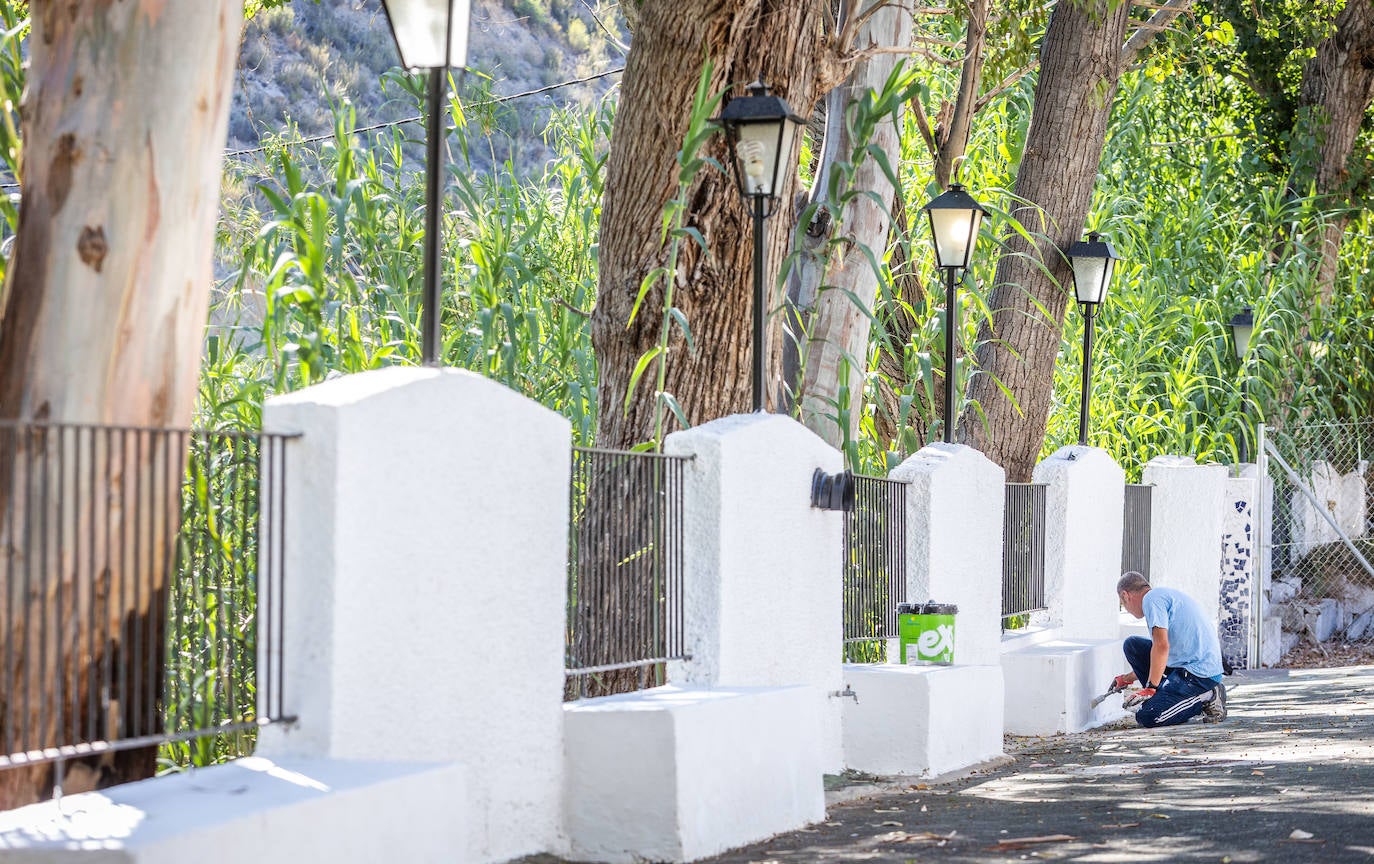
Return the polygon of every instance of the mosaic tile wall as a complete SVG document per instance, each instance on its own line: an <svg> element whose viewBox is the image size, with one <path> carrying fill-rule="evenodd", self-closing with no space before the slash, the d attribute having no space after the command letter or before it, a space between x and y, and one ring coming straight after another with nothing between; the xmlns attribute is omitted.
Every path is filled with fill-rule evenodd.
<svg viewBox="0 0 1374 864"><path fill-rule="evenodd" d="M1227 505L1223 523L1218 625L1223 663L1233 669L1247 668L1254 561L1253 480L1232 480L1227 483Z"/></svg>

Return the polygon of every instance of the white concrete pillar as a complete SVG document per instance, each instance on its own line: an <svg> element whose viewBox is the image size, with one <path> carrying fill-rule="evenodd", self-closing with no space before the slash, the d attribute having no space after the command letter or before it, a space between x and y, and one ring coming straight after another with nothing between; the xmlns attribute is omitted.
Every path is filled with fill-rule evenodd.
<svg viewBox="0 0 1374 864"><path fill-rule="evenodd" d="M296 729L265 729L259 749L262 755L382 761L463 762L469 770L469 848L454 860L497 861L553 849L559 837L570 431L568 421L498 384L463 370L394 367L345 377L268 401L263 413L265 431L303 433L289 446L287 473L284 707L300 719Z"/></svg>
<svg viewBox="0 0 1374 864"><path fill-rule="evenodd" d="M1143 483L1153 484L1151 539L1151 586L1172 588L1191 595L1215 624L1218 605L1219 585L1218 563L1222 556L1222 522L1228 468L1219 464L1198 465L1190 456L1158 456L1148 462L1143 470Z"/></svg>
<svg viewBox="0 0 1374 864"><path fill-rule="evenodd" d="M1254 517L1259 484L1255 478L1227 478L1225 486L1219 606L1219 635L1223 659L1235 669L1248 668L1254 585L1257 527Z"/></svg>
<svg viewBox="0 0 1374 864"><path fill-rule="evenodd" d="M707 687L813 686L828 693L842 690L842 513L810 507L812 474L818 468L830 474L843 469L842 455L796 421L778 414L733 415L668 436L665 452L693 457L684 475L685 633L692 660L671 665L669 676L674 683ZM842 766L838 698L828 698L822 725L821 759L829 772Z"/></svg>
<svg viewBox="0 0 1374 864"><path fill-rule="evenodd" d="M1060 627L1064 636L1079 639L1106 639L1116 637L1119 631L1118 604L1114 589L1120 574L1124 497L1124 472L1103 449L1074 445L1061 448L1034 468L1033 481L1046 484L1046 600L1050 625Z"/></svg>
<svg viewBox="0 0 1374 864"><path fill-rule="evenodd" d="M954 663L961 665L998 665L999 656L1002 580L1002 536L1005 501L1005 472L982 453L964 445L937 443L924 446L890 473L892 479L907 482L907 563L908 599L912 602L956 603Z"/></svg>

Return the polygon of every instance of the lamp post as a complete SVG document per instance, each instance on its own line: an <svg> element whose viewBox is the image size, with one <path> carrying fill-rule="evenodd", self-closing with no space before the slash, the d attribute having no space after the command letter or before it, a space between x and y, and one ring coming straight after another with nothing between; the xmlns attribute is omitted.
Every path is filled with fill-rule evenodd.
<svg viewBox="0 0 1374 864"><path fill-rule="evenodd" d="M1247 305L1228 322L1232 332L1234 352L1239 363L1241 380L1240 388L1242 415L1242 429L1239 444L1239 460L1242 464L1248 461L1247 433L1248 429L1248 386L1247 363L1248 345L1253 332L1253 307Z"/></svg>
<svg viewBox="0 0 1374 864"><path fill-rule="evenodd" d="M924 207L929 218L937 266L944 271L946 279L945 364L945 398L943 422L943 441L951 444L954 440L956 390L955 383L955 335L958 328L957 289L957 271L967 270L985 209L956 182Z"/></svg>
<svg viewBox="0 0 1374 864"><path fill-rule="evenodd" d="M1090 232L1086 240L1074 243L1068 253L1073 272L1076 298L1081 305L1084 317L1083 356L1081 382L1079 444L1086 446L1091 386L1091 360L1094 317L1096 308L1105 298L1114 270L1114 265L1119 259L1110 243L1102 239L1098 232Z"/></svg>
<svg viewBox="0 0 1374 864"><path fill-rule="evenodd" d="M470 0L383 0L383 5L403 64L407 69L427 69L426 192L424 271L424 292L422 310L422 359L425 366L439 363L441 282L439 261L440 241L440 195L442 171L442 115L448 68L466 64Z"/></svg>
<svg viewBox="0 0 1374 864"><path fill-rule="evenodd" d="M750 204L753 221L753 305L752 373L753 411L765 411L764 386L765 361L763 343L765 304L763 273L763 221L775 212L784 141L788 123L801 124L803 119L795 115L784 100L772 94L761 78L748 86L749 95L730 99L717 119L724 127L730 142L734 174L741 195Z"/></svg>

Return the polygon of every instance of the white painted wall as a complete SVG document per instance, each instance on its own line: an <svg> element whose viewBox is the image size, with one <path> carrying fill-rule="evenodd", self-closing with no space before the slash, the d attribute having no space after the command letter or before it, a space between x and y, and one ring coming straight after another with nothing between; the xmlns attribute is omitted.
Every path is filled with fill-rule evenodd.
<svg viewBox="0 0 1374 864"><path fill-rule="evenodd" d="M263 413L266 431L305 433L289 447L287 482L285 707L301 719L296 729L265 729L258 752L275 757L395 760L462 761L470 769L469 861L498 861L555 848L558 841L562 758L562 703L570 435L568 421L488 379L461 370L397 367L348 376L268 401Z"/></svg>
<svg viewBox="0 0 1374 864"><path fill-rule="evenodd" d="M1005 471L980 452L964 445L938 443L925 446L891 472L891 479L907 482L907 561L908 599L914 602L956 603L954 663L962 665L998 665L999 657L1001 602L1003 513L1005 505Z"/></svg>
<svg viewBox="0 0 1374 864"><path fill-rule="evenodd" d="M816 744L826 696L814 687L697 689L669 686L631 694L586 700L565 706L568 765L565 775L566 826L570 844L566 855L573 860L606 862L691 861L825 819L823 768Z"/></svg>
<svg viewBox="0 0 1374 864"><path fill-rule="evenodd" d="M958 666L874 664L845 666L845 677L858 698L844 703L844 732L846 767L870 774L934 777L1003 755L1003 679L1000 665Z"/></svg>
<svg viewBox="0 0 1374 864"><path fill-rule="evenodd" d="M1215 625L1217 618L1220 563L1222 556L1223 512L1228 468L1218 464L1199 465L1189 456L1158 456L1148 462L1143 470L1143 482L1155 485L1152 497L1151 585L1183 591L1195 599Z"/></svg>
<svg viewBox="0 0 1374 864"><path fill-rule="evenodd" d="M264 864L415 862L446 864L471 860L462 853L467 840L464 769L458 764L348 762L335 760L253 758L119 786L100 792L83 793L0 813L0 858L8 862L81 862L87 864L236 864L249 861Z"/></svg>
<svg viewBox="0 0 1374 864"><path fill-rule="evenodd" d="M1046 497L1047 512L1045 576L1049 626L1061 628L1061 636L1076 639L1103 639L1118 636L1118 601L1114 589L1120 573L1124 492L1124 472L1103 449L1074 445L1066 446L1038 464L1033 472L1033 481L1047 484ZM1156 528L1153 537L1162 536Z"/></svg>
<svg viewBox="0 0 1374 864"><path fill-rule="evenodd" d="M814 469L832 473L842 469L842 455L796 421L780 415L754 414L729 416L667 437L665 452L694 457L685 469L685 632L692 660L670 665L669 680L678 684L709 687L810 685L825 693L841 690L842 600L842 513L811 508L810 491ZM837 771L842 766L839 701L828 699L818 748L826 771Z"/></svg>

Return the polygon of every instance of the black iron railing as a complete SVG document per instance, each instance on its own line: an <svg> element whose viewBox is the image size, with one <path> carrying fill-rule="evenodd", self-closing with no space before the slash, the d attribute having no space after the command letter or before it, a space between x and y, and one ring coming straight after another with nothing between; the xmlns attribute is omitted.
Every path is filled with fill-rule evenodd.
<svg viewBox="0 0 1374 864"><path fill-rule="evenodd" d="M1153 485L1126 484L1124 497L1121 572L1136 571L1149 578L1150 574L1151 532L1151 505Z"/></svg>
<svg viewBox="0 0 1374 864"><path fill-rule="evenodd" d="M1046 485L1033 483L1007 483L1005 494L1002 588L1002 625L1004 630L1024 628L1031 612L1045 609L1045 555Z"/></svg>
<svg viewBox="0 0 1374 864"><path fill-rule="evenodd" d="M663 683L665 662L686 657L683 609L683 470L688 458L659 454L577 447L573 449L570 507L570 544L566 649L567 697L571 698L634 690Z"/></svg>
<svg viewBox="0 0 1374 864"><path fill-rule="evenodd" d="M257 726L283 718L281 669L283 573L286 460L284 436L85 425L0 422L0 660L0 769L163 745L161 759L202 765L250 752Z"/></svg>
<svg viewBox="0 0 1374 864"><path fill-rule="evenodd" d="M844 515L843 629L846 659L850 662L878 662L885 657L885 639L898 636L896 607L907 600L906 549L906 483L883 478L855 475L855 507Z"/></svg>

